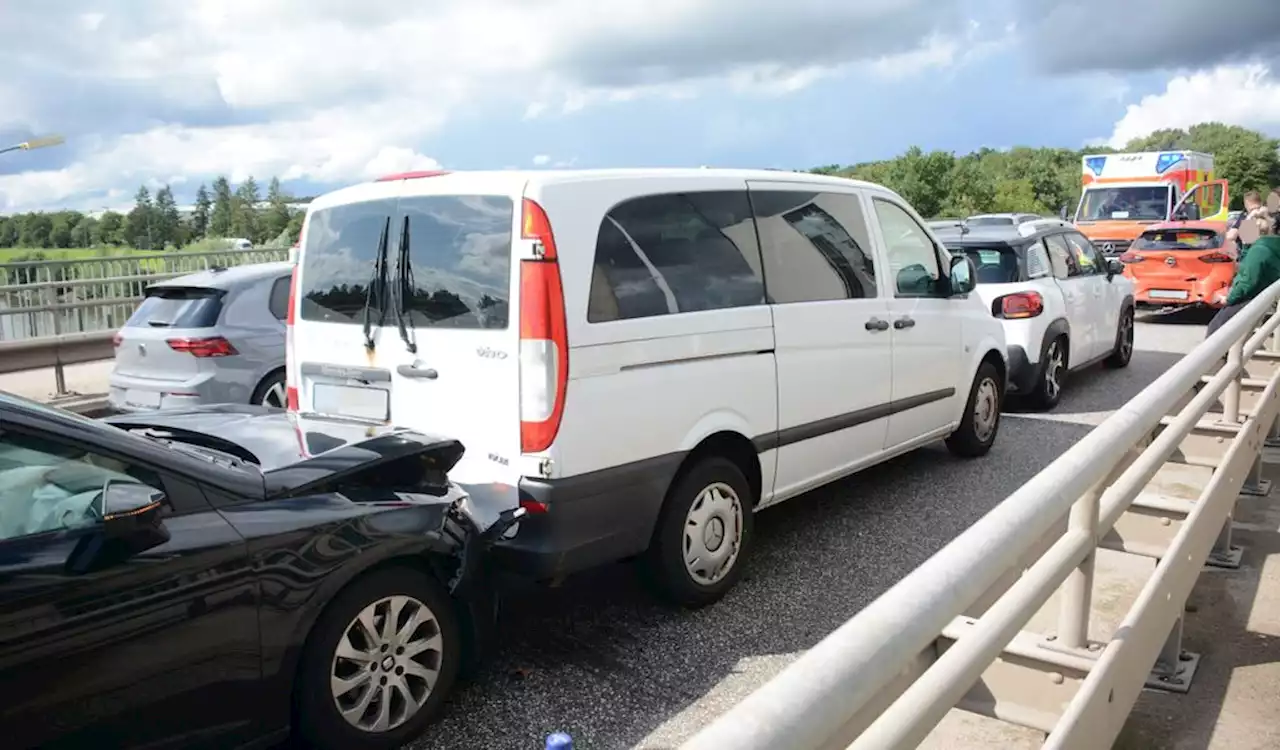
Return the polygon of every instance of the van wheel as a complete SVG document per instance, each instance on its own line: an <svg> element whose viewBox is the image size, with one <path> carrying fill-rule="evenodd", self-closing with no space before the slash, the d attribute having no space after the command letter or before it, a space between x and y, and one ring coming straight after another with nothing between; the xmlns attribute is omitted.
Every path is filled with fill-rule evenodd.
<svg viewBox="0 0 1280 750"><path fill-rule="evenodd" d="M998 431L1004 386L1000 374L990 362L983 362L978 368L959 427L946 440L947 448L956 456L967 458L981 457L990 451Z"/></svg>
<svg viewBox="0 0 1280 750"><path fill-rule="evenodd" d="M1117 334L1116 345L1112 353L1104 362L1108 368L1123 368L1129 364L1134 350L1134 311L1131 307L1121 313Z"/></svg>
<svg viewBox="0 0 1280 750"><path fill-rule="evenodd" d="M754 501L749 484L740 468L726 457L714 456L702 460L680 476L669 493L649 548L641 560L644 575L664 598L684 607L699 608L718 601L734 586L741 576L745 557L752 538Z"/></svg>
<svg viewBox="0 0 1280 750"><path fill-rule="evenodd" d="M295 731L316 750L393 750L418 737L433 719L454 682L461 660L462 642L453 602L428 575L408 568L388 568L360 578L339 593L317 621L303 653L296 685Z"/></svg>
<svg viewBox="0 0 1280 750"><path fill-rule="evenodd" d="M1069 350L1068 341L1065 336L1058 336L1049 343L1042 356L1041 368L1038 374L1035 385L1029 396L1030 403L1037 408L1044 410L1052 409L1060 402L1062 391L1068 372L1068 358Z"/></svg>

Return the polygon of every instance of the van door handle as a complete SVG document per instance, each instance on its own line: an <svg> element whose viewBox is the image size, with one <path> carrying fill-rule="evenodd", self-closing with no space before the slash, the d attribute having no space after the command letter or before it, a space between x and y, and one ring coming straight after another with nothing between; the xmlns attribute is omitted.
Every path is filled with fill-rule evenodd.
<svg viewBox="0 0 1280 750"><path fill-rule="evenodd" d="M890 324L886 321L875 318L872 318L866 322L864 326L867 331L881 331L888 330Z"/></svg>
<svg viewBox="0 0 1280 750"><path fill-rule="evenodd" d="M402 376L409 378L435 380L438 376L438 372L433 368L419 368L412 365L399 365L397 368L397 373Z"/></svg>
<svg viewBox="0 0 1280 750"><path fill-rule="evenodd" d="M904 317L894 321L893 325L895 329L901 330L914 327L915 323L914 319L908 317Z"/></svg>

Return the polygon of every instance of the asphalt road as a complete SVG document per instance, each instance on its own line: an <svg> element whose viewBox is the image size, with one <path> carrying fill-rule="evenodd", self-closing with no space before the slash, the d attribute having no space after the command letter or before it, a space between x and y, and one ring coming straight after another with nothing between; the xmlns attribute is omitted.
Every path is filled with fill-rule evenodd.
<svg viewBox="0 0 1280 750"><path fill-rule="evenodd" d="M638 583L631 568L621 564L553 589L516 592L504 606L501 647L481 673L459 688L440 721L410 747L416 750L468 748L542 750L547 733L570 731L578 749L673 748L769 678L960 533L1163 372L1204 337L1205 315L1141 319L1136 330L1136 352L1130 367L1117 371L1094 368L1074 377L1057 409L1050 415L1006 413L994 451L981 460L953 459L941 445L923 449L763 512L757 517L755 546L744 581L720 603L699 612L677 611L655 602Z"/></svg>

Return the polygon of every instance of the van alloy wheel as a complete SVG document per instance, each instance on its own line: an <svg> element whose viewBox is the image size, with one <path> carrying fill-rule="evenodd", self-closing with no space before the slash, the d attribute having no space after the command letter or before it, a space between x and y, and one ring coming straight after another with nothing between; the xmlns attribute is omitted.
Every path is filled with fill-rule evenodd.
<svg viewBox="0 0 1280 750"><path fill-rule="evenodd" d="M683 547L686 570L695 581L703 585L712 585L723 579L733 567L739 555L742 535L744 511L742 502L735 490L727 484L718 482L708 486L699 493L686 515Z"/></svg>

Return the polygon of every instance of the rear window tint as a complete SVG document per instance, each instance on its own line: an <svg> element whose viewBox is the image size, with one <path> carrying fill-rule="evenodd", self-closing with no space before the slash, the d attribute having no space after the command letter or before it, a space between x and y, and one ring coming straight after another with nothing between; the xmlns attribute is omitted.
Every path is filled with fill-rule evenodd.
<svg viewBox="0 0 1280 750"><path fill-rule="evenodd" d="M310 217L300 276L300 318L310 321L362 324L370 285L379 286L373 272L381 234L388 229L386 278L391 294L374 293L369 315L393 326L394 310L381 310L383 299L402 299L408 323L416 327L469 328L507 328L509 313L513 201L505 196L448 196L423 196L348 204L314 212ZM410 251L404 294L397 293L398 248L407 230Z"/></svg>
<svg viewBox="0 0 1280 750"><path fill-rule="evenodd" d="M984 284L1013 283L1020 280L1020 261L1014 249L1009 247L979 247L968 246L950 248L951 254L967 256L977 269L977 283Z"/></svg>
<svg viewBox="0 0 1280 750"><path fill-rule="evenodd" d="M145 298L126 323L126 327L195 328L205 328L215 326L222 309L222 292L218 290L197 288L176 288L154 287L147 290Z"/></svg>
<svg viewBox="0 0 1280 750"><path fill-rule="evenodd" d="M979 226L1011 226L1015 224L1015 220L1011 217L976 217L968 219L965 223L970 227Z"/></svg>
<svg viewBox="0 0 1280 750"><path fill-rule="evenodd" d="M1184 229L1177 229L1148 231L1139 236L1130 247L1135 250L1206 250L1221 247L1223 239L1221 235L1213 230L1203 229Z"/></svg>
<svg viewBox="0 0 1280 750"><path fill-rule="evenodd" d="M599 226L587 320L593 323L763 304L765 299L760 256L750 204L745 191L653 195L634 199L618 205L606 215Z"/></svg>

